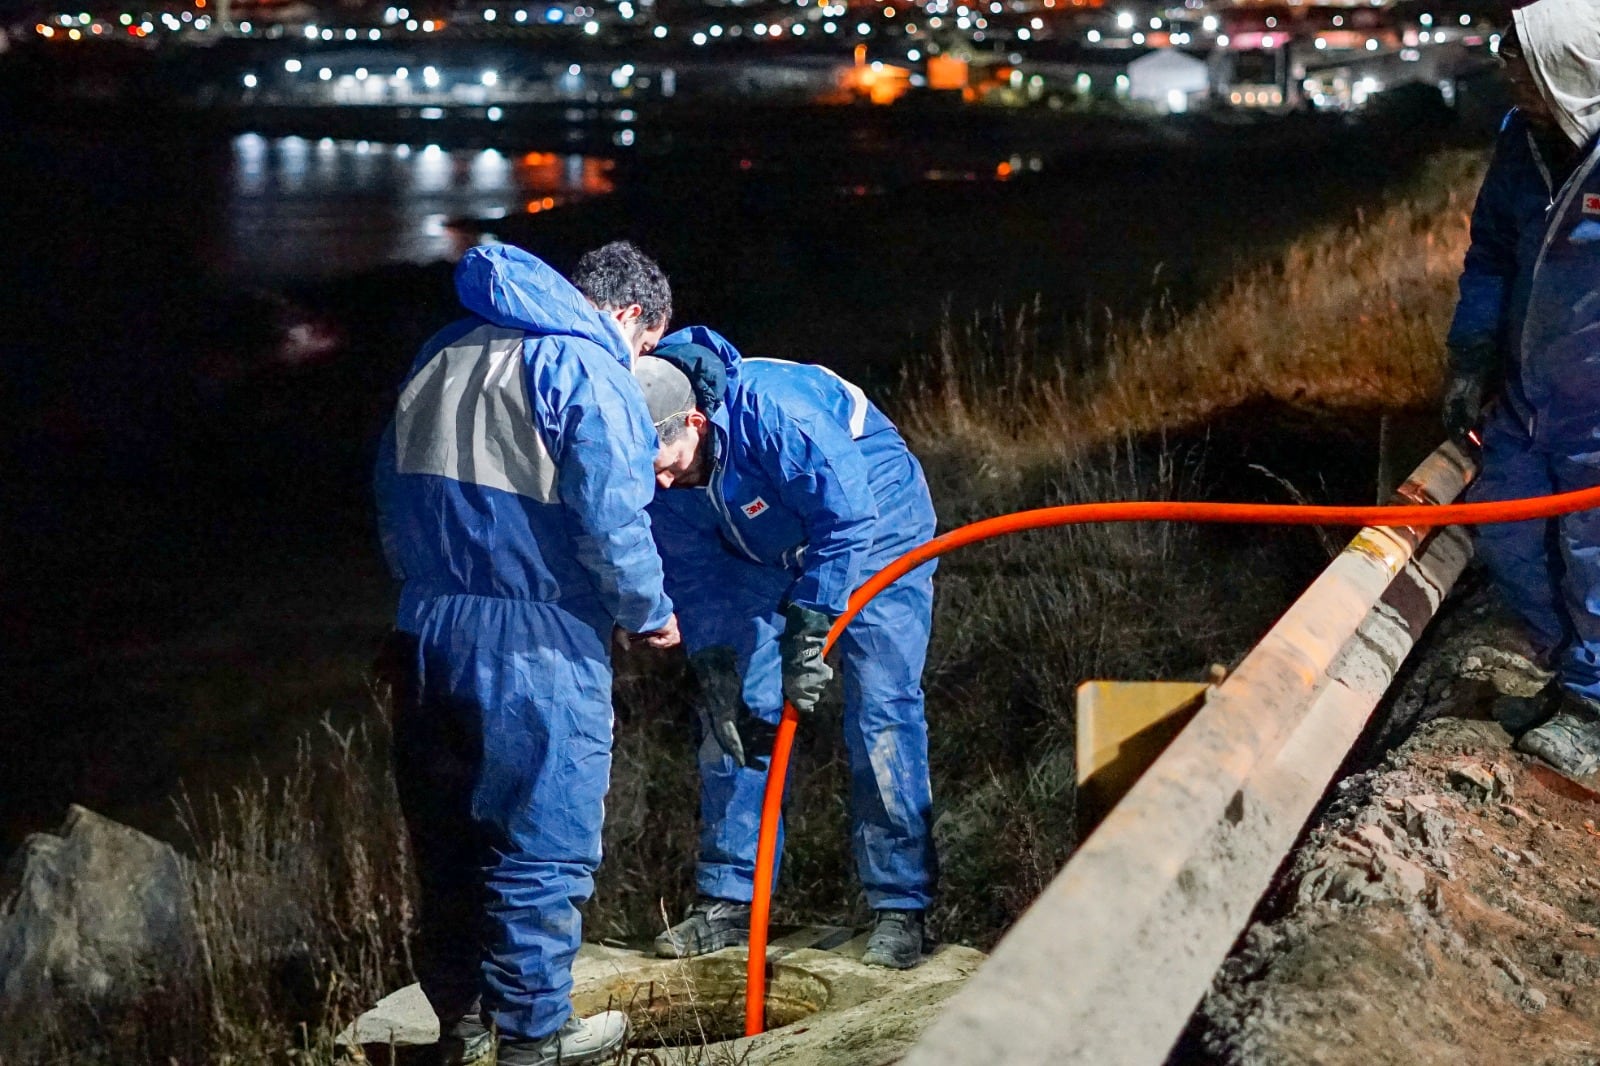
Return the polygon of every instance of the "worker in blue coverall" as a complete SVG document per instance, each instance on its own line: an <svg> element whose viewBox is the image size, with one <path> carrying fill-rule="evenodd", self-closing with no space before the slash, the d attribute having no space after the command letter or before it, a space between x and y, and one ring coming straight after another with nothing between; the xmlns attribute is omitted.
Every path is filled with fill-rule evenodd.
<svg viewBox="0 0 1600 1066"><path fill-rule="evenodd" d="M652 463L659 443L630 363L660 338L670 312L670 290L659 268L630 245L619 241L584 256L571 284L533 255L506 245L469 250L455 270L456 289L468 316L428 340L402 389L377 462L376 487L384 552L402 585L396 628L406 665L397 688L394 736L397 782L422 890L416 962L424 990L440 1019L443 1062L489 1063L512 1066L598 1062L626 1040L627 1015L614 1010L583 1020L572 1014L570 968L582 937L579 905L592 894L612 755L611 648L615 632L660 648L677 644L677 627L645 511L654 490Z"/></svg>
<svg viewBox="0 0 1600 1066"><path fill-rule="evenodd" d="M1450 378L1443 410L1446 427L1460 440L1481 424L1482 470L1468 497L1485 502L1600 486L1600 111L1600 1L1540 0L1518 10L1499 47L1517 106L1503 124L1472 218L1471 239L1449 336ZM1584 774L1600 768L1600 512L1583 512L1558 519L1484 526L1478 530L1478 550L1498 591L1527 626L1529 670L1551 678L1538 697L1497 700L1496 715L1518 735L1517 747L1570 774Z"/></svg>
<svg viewBox="0 0 1600 1066"><path fill-rule="evenodd" d="M654 464L658 489L649 514L700 691L701 834L696 879L699 898L685 918L656 939L657 953L668 957L700 954L747 940L765 774L785 698L803 715L812 712L832 674L821 653L826 634L856 587L890 561L935 536L936 519L921 467L892 423L852 384L825 368L770 359L743 359L727 340L702 326L677 332L635 367L663 445ZM850 768L854 855L874 921L863 961L903 969L920 962L936 876L922 674L932 620L932 562L899 580L862 610L838 640L844 674L844 728Z"/></svg>

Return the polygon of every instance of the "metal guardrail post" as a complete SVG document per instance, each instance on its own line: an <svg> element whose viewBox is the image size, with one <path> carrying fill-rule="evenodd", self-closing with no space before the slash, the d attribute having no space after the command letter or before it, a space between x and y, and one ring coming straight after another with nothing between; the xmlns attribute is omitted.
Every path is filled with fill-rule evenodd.
<svg viewBox="0 0 1600 1066"><path fill-rule="evenodd" d="M1156 1066L1164 1061L1278 867L1405 658L1470 558L1471 545L1463 529L1364 528L1215 691L1195 718L1093 833L904 1060L905 1066L1068 1066ZM1407 503L1445 503L1457 498L1475 472L1470 459L1448 443L1430 455L1396 494Z"/></svg>

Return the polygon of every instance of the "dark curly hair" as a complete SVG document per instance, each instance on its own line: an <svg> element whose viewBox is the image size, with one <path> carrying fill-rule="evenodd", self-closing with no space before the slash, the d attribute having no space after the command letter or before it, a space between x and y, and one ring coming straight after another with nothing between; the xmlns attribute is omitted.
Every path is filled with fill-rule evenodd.
<svg viewBox="0 0 1600 1066"><path fill-rule="evenodd" d="M641 309L641 319L648 328L665 327L672 310L670 285L660 266L630 242L619 239L582 255L571 278L574 285L599 308L614 310L637 304Z"/></svg>

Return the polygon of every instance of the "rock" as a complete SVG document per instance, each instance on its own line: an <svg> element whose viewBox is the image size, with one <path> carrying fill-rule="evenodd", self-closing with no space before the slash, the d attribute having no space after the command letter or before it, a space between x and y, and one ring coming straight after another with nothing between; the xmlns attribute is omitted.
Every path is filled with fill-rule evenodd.
<svg viewBox="0 0 1600 1066"><path fill-rule="evenodd" d="M1524 988L1521 1003L1523 1009L1531 1013L1538 1013L1543 1011L1548 1003L1548 996L1540 990L1532 988Z"/></svg>
<svg viewBox="0 0 1600 1066"><path fill-rule="evenodd" d="M1474 762L1462 762L1451 768L1448 774L1448 780L1452 787L1466 795L1470 798L1484 800L1495 797L1498 793L1498 781L1495 772L1482 764Z"/></svg>
<svg viewBox="0 0 1600 1066"><path fill-rule="evenodd" d="M1415 898L1423 892L1428 883L1426 871L1416 864L1403 860L1392 860L1389 864L1388 876L1398 887L1404 898Z"/></svg>
<svg viewBox="0 0 1600 1066"><path fill-rule="evenodd" d="M0 1057L25 1059L29 1042L53 1009L106 1005L131 1000L147 989L153 976L183 969L194 948L194 922L183 862L169 845L74 805L58 835L32 834L13 857L0 884Z"/></svg>
<svg viewBox="0 0 1600 1066"><path fill-rule="evenodd" d="M1516 820L1532 826L1537 825L1539 821L1526 810L1513 804L1503 803L1500 808L1503 812Z"/></svg>

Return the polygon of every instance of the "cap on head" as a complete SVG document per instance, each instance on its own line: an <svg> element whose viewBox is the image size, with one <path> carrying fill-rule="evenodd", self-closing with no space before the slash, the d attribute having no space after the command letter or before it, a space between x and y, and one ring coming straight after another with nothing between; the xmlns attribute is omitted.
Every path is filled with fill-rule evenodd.
<svg viewBox="0 0 1600 1066"><path fill-rule="evenodd" d="M635 360L632 371L644 394L652 422L658 428L675 416L694 410L696 406L695 391L687 375L670 361L651 355L644 355Z"/></svg>
<svg viewBox="0 0 1600 1066"><path fill-rule="evenodd" d="M650 353L653 357L670 363L687 377L693 390L694 404L703 414L710 415L722 406L727 380L727 370L720 355L710 348L700 344L686 342L658 346Z"/></svg>

